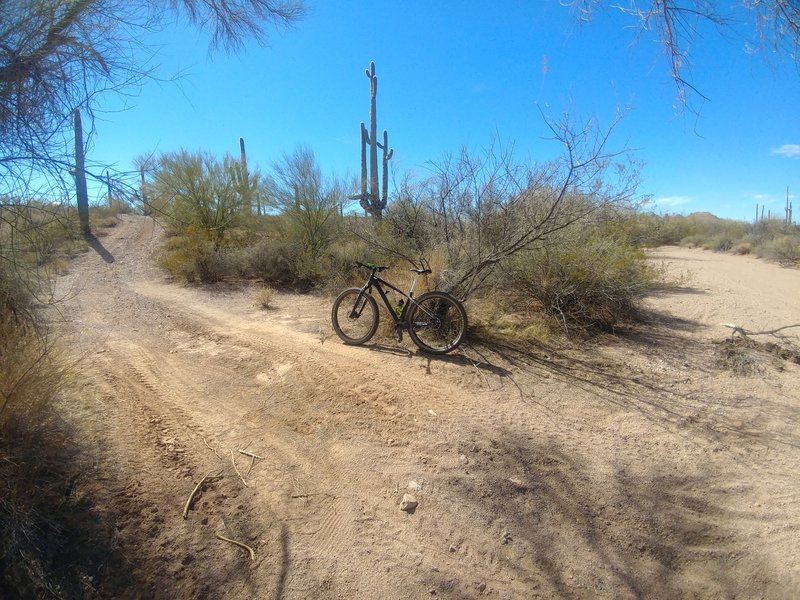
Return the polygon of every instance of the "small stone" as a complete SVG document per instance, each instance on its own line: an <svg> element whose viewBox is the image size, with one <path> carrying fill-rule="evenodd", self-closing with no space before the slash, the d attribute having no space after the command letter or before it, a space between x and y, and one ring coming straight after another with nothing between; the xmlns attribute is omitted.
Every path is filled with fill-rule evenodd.
<svg viewBox="0 0 800 600"><path fill-rule="evenodd" d="M415 497L409 494L404 494L402 500L400 504L400 510L410 513L414 512L418 505L418 502Z"/></svg>
<svg viewBox="0 0 800 600"><path fill-rule="evenodd" d="M449 552L454 553L457 551L457 547L451 544L449 547Z"/></svg>
<svg viewBox="0 0 800 600"><path fill-rule="evenodd" d="M486 586L487 587L485 582L479 582L477 586L478 591L482 593L486 590Z"/></svg>
<svg viewBox="0 0 800 600"><path fill-rule="evenodd" d="M408 483L407 488L413 492L421 492L423 488L423 484L418 482L414 480L410 480Z"/></svg>
<svg viewBox="0 0 800 600"><path fill-rule="evenodd" d="M460 460L462 464L469 464L469 460L467 456L465 454L461 454L460 456Z"/></svg>
<svg viewBox="0 0 800 600"><path fill-rule="evenodd" d="M506 530L502 535L501 538L500 543L504 545L508 544L512 539L510 535Z"/></svg>

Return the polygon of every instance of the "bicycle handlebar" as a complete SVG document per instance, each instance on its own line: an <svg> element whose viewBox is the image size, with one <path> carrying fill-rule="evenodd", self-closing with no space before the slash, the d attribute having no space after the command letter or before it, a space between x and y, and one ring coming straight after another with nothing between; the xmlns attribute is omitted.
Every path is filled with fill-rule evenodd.
<svg viewBox="0 0 800 600"><path fill-rule="evenodd" d="M382 271L388 268L387 266L380 266L369 263L365 264L357 261L355 264L357 266L369 269L378 272Z"/></svg>
<svg viewBox="0 0 800 600"><path fill-rule="evenodd" d="M380 266L370 263L362 263L357 261L354 266L366 268L372 270L376 272L380 272L390 267L387 266ZM422 275L426 275L432 273L431 269L414 268L409 271Z"/></svg>

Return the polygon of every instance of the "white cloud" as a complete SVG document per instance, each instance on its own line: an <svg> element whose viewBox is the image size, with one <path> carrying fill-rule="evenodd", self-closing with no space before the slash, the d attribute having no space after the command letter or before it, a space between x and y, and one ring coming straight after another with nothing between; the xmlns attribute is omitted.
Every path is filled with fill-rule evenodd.
<svg viewBox="0 0 800 600"><path fill-rule="evenodd" d="M653 199L653 203L660 207L676 207L685 205L693 202L693 198L688 196L671 196L667 197L661 197Z"/></svg>
<svg viewBox="0 0 800 600"><path fill-rule="evenodd" d="M771 152L772 155L777 155L782 156L788 158L800 158L800 144L785 144L777 148L772 149Z"/></svg>

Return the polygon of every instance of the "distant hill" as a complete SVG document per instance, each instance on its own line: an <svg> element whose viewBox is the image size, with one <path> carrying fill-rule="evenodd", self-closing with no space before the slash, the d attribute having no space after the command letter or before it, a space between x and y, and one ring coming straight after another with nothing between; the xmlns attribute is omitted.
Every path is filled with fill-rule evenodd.
<svg viewBox="0 0 800 600"><path fill-rule="evenodd" d="M704 211L700 212L696 212L689 214L687 218L697 221L704 222L714 222L722 220L710 212Z"/></svg>

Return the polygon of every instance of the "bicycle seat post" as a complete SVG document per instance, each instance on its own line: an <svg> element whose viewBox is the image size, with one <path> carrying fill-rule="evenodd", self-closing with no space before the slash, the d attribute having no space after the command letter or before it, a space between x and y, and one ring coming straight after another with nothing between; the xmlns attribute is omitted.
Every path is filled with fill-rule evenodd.
<svg viewBox="0 0 800 600"><path fill-rule="evenodd" d="M419 275L418 273L415 273L412 282L408 295L409 297L413 297L413 295L417 279Z"/></svg>

